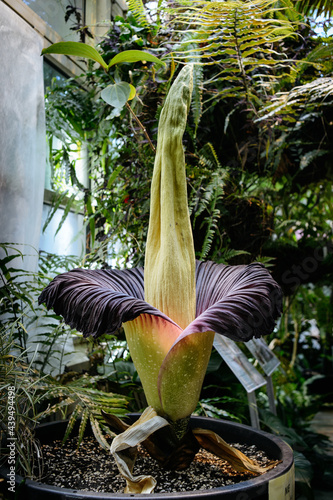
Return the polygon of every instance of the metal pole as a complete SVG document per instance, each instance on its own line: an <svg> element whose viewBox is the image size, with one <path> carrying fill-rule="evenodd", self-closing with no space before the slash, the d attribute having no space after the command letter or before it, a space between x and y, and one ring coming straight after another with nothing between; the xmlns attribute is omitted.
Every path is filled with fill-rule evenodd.
<svg viewBox="0 0 333 500"><path fill-rule="evenodd" d="M255 391L251 391L253 392L247 393L248 399L250 416L251 420L251 426L256 429L260 430L260 426L258 410L256 398L255 393Z"/></svg>
<svg viewBox="0 0 333 500"><path fill-rule="evenodd" d="M271 376L267 376L266 378L267 384L267 394L269 402L269 408L272 414L277 415L275 400L274 388L272 378Z"/></svg>

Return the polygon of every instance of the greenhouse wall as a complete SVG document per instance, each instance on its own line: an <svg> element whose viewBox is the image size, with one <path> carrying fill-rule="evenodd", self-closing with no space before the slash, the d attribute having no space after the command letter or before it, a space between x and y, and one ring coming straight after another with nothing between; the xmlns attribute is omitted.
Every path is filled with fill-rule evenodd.
<svg viewBox="0 0 333 500"><path fill-rule="evenodd" d="M45 142L43 64L40 54L43 47L43 39L37 32L4 3L0 3L0 33L2 50L0 56L1 71L0 75L1 93L0 150L0 242L20 243L22 253L32 256L25 257L24 268L33 271L37 268L37 255L34 249L38 249L44 187L45 165Z"/></svg>

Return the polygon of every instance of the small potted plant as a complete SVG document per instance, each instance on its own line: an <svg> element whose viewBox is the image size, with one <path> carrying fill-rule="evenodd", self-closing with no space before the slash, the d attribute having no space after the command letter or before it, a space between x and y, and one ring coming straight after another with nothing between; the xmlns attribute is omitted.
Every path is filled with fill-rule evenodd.
<svg viewBox="0 0 333 500"><path fill-rule="evenodd" d="M197 405L215 334L224 335L236 341L246 341L252 338L271 333L281 312L282 296L280 288L263 265L256 263L240 266L234 266L196 261L187 198L185 158L182 141L191 100L193 69L192 65L186 65L181 71L170 89L160 117L156 156L151 188L150 216L144 268L117 270L95 270L77 269L58 275L42 292L39 301L63 316L66 322L87 336L98 337L105 333L114 333L122 324L133 361L140 377L149 406L134 424L127 425L110 416L104 415L110 425L120 433L113 440L111 450L121 473L126 479L127 485L125 492L131 494L153 492L156 483L153 476L133 476L133 448L141 442L161 466L182 469L188 467L200 446L226 459L238 470L249 470L257 475L267 471L230 446L214 430L189 427L190 418Z"/></svg>

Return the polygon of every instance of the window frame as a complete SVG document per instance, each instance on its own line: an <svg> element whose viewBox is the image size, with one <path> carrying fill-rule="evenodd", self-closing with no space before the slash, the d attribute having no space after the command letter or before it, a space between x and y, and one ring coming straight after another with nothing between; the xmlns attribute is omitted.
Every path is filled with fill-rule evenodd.
<svg viewBox="0 0 333 500"><path fill-rule="evenodd" d="M6 4L31 26L32 28L42 36L44 49L52 44L63 41L59 34L53 29L29 7L21 0L2 0ZM70 77L76 77L81 75L85 68L83 64L78 60L67 56L55 54L46 54L44 57L60 70Z"/></svg>

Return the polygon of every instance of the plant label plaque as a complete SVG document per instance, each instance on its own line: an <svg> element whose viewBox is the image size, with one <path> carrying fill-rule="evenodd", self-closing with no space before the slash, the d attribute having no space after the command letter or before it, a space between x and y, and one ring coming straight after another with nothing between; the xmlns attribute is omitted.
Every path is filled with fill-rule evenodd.
<svg viewBox="0 0 333 500"><path fill-rule="evenodd" d="M214 347L229 367L248 393L252 392L266 384L266 380L251 363L234 341L220 335L215 335L214 342Z"/></svg>
<svg viewBox="0 0 333 500"><path fill-rule="evenodd" d="M246 346L251 353L259 363L262 368L267 376L270 376L277 368L280 364L279 360L272 351L267 344L263 338L256 338L252 339L245 343Z"/></svg>

